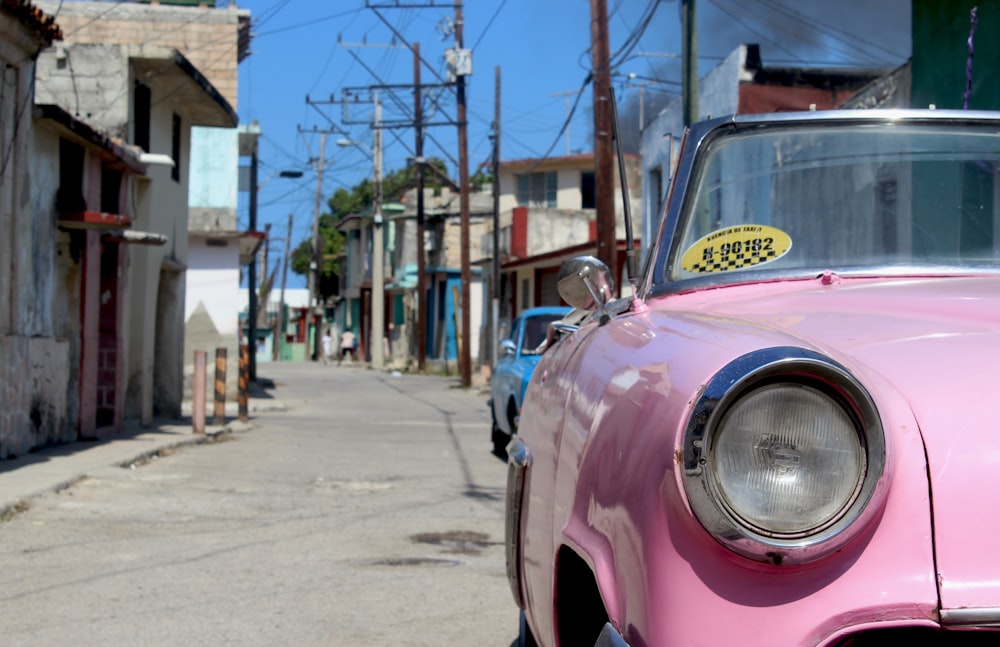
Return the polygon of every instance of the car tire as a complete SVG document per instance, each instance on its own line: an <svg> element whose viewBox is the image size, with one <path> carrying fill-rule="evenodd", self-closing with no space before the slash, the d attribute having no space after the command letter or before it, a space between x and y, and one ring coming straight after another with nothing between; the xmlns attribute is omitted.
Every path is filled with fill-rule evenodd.
<svg viewBox="0 0 1000 647"><path fill-rule="evenodd" d="M494 416L491 416L492 425L491 434L491 439L493 447L493 454L505 460L506 460L507 456L506 448L511 438L500 429L497 424Z"/></svg>
<svg viewBox="0 0 1000 647"><path fill-rule="evenodd" d="M511 429L511 437L517 435L518 427L518 409L516 403L512 397L508 402L507 411L507 417L510 429Z"/></svg>
<svg viewBox="0 0 1000 647"><path fill-rule="evenodd" d="M517 647L539 647L533 636L530 629L527 624L524 611L522 610L519 617L519 633L517 643Z"/></svg>

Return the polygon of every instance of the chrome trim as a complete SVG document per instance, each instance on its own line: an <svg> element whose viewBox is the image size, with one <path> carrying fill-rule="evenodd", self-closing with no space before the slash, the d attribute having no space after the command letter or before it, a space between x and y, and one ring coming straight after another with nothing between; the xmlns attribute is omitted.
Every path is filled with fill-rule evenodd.
<svg viewBox="0 0 1000 647"><path fill-rule="evenodd" d="M638 296L643 299L692 290L706 285L727 284L726 274L721 272L718 276L673 280L667 278L666 268L672 266L676 255L681 254L677 231L693 187L691 181L701 157L697 152L717 137L752 130L793 125L822 125L841 124L850 126L884 124L938 124L947 123L969 126L1000 126L1000 112L983 111L898 109L846 110L775 113L763 115L737 115L706 120L692 124L686 131L668 198L661 214L658 234L653 241L649 241L647 258L639 285Z"/></svg>
<svg viewBox="0 0 1000 647"><path fill-rule="evenodd" d="M995 627L1000 626L1000 607L986 607L982 608L943 609L940 613L942 624L952 626L985 626Z"/></svg>
<svg viewBox="0 0 1000 647"><path fill-rule="evenodd" d="M629 647L628 644L618 632L610 623L606 623L594 647Z"/></svg>
<svg viewBox="0 0 1000 647"><path fill-rule="evenodd" d="M526 445L516 436L508 445L508 469L505 511L505 543L507 578L516 604L521 608L525 607L521 591L521 573L520 568L521 550L520 539L521 519L523 508L524 487L528 469L532 461L531 454Z"/></svg>
<svg viewBox="0 0 1000 647"><path fill-rule="evenodd" d="M793 347L777 347L750 352L730 362L709 381L692 411L684 438L682 479L691 510L709 533L730 550L754 560L779 565L799 564L817 559L841 548L865 525L856 523L879 506L869 506L885 492L878 488L886 466L885 436L875 404L865 388L839 363L814 351ZM813 386L838 401L855 423L867 455L867 463L857 493L837 519L809 534L783 535L762 533L748 527L727 510L713 490L712 477L706 470L714 429L729 408L744 395L761 385L779 383L785 380Z"/></svg>

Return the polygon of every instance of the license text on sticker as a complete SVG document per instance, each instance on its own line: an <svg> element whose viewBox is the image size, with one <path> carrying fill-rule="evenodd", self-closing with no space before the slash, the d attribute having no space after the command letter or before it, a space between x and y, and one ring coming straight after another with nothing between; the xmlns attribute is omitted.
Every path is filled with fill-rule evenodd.
<svg viewBox="0 0 1000 647"><path fill-rule="evenodd" d="M722 272L743 269L775 261L789 252L792 246L791 236L780 230L771 226L747 224L730 227L712 232L698 240L685 251L682 258L682 269L687 272L696 273Z"/></svg>

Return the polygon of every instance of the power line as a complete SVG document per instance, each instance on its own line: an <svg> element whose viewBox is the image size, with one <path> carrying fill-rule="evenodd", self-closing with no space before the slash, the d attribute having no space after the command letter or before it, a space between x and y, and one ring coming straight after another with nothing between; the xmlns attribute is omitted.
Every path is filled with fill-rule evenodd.
<svg viewBox="0 0 1000 647"><path fill-rule="evenodd" d="M475 51L482 40L489 31L493 23L505 5L508 0L502 0L487 23L483 31L477 39L471 49Z"/></svg>
<svg viewBox="0 0 1000 647"><path fill-rule="evenodd" d="M338 19L353 14L357 14L364 10L362 8L355 9L328 15L305 22L299 23L253 35L256 39L305 27L310 27L319 23Z"/></svg>

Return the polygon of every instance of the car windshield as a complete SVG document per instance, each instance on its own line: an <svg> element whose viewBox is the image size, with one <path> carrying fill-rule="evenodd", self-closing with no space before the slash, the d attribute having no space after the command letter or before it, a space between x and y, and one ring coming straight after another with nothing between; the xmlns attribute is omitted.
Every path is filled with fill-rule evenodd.
<svg viewBox="0 0 1000 647"><path fill-rule="evenodd" d="M671 263L665 269L668 282L707 276L715 282L741 282L749 279L745 272L813 275L824 270L878 274L892 272L894 267L921 266L921 272L1000 269L1000 139L996 127L886 122L879 124L778 125L715 138L702 153L703 159L693 171L694 188L678 221Z"/></svg>
<svg viewBox="0 0 1000 647"><path fill-rule="evenodd" d="M546 340L549 323L562 319L563 315L558 313L553 313L549 314L541 314L525 319L524 324L524 334L521 349L521 354L526 355L530 355L537 354L539 346Z"/></svg>

